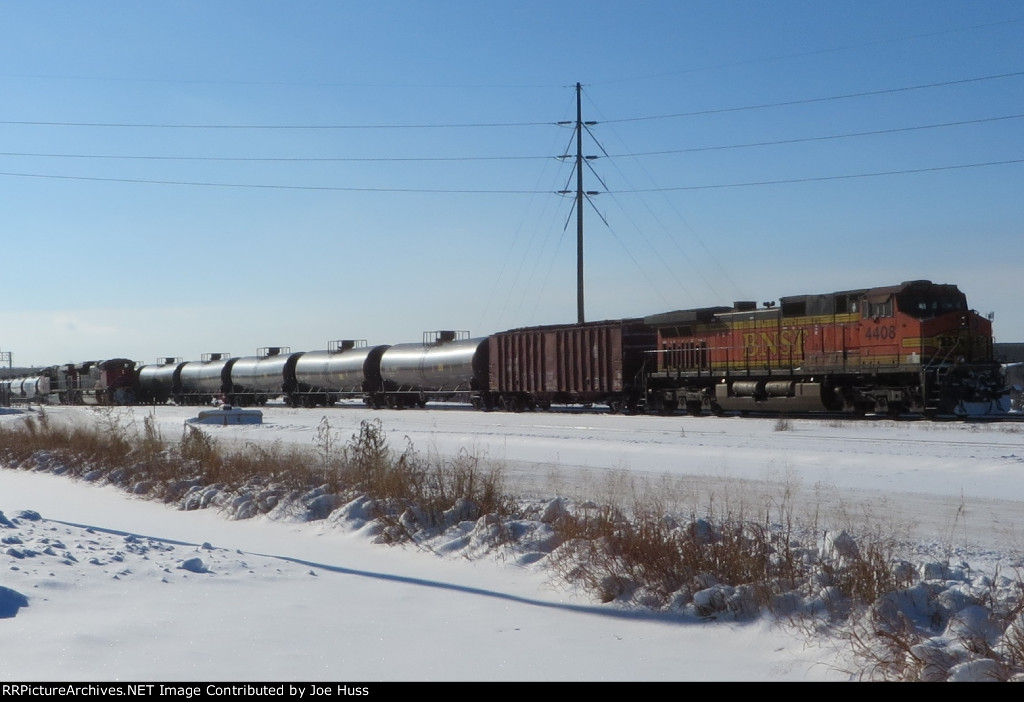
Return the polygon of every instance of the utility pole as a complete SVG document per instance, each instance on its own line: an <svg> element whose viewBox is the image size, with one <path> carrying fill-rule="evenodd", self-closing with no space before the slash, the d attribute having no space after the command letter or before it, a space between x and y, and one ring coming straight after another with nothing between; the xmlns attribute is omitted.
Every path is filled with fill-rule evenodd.
<svg viewBox="0 0 1024 702"><path fill-rule="evenodd" d="M576 197L577 231L577 309L578 323L582 325L585 321L584 302L584 278L583 235L584 230L583 217L583 178L582 133L583 129L581 103L581 84L577 81L576 88L576 104L577 108L576 129L576 174L577 178Z"/></svg>
<svg viewBox="0 0 1024 702"><path fill-rule="evenodd" d="M584 122L582 118L581 95L581 83L576 83L576 102L577 112L575 124L576 148L575 164L576 176L575 203L577 226L577 316L579 324L583 324L585 320L584 293L583 226L583 213L584 197L600 194L596 191L584 191L583 186L583 161L598 158L594 156L584 157L582 151L582 133L585 128L598 123L593 121ZM559 194L568 195L574 191L562 190ZM566 126L572 122L565 121L557 124ZM566 154L560 157L566 159L570 156Z"/></svg>

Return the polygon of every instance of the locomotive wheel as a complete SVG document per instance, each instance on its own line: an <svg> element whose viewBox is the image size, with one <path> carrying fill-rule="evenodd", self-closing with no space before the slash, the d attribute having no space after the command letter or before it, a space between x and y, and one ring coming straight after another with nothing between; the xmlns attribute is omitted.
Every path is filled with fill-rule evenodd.
<svg viewBox="0 0 1024 702"><path fill-rule="evenodd" d="M887 415L892 418L896 418L910 410L904 403L889 403L887 407Z"/></svg>

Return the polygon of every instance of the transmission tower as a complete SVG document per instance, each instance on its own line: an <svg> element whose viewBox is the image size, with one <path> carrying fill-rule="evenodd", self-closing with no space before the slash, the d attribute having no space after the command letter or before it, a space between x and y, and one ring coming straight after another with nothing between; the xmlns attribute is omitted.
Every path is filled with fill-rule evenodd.
<svg viewBox="0 0 1024 702"><path fill-rule="evenodd" d="M560 195L575 192L575 203L577 226L577 315L579 324L583 324L585 320L584 287L584 255L583 251L584 231L583 204L585 196L598 195L598 191L584 191L583 184L583 167L584 157L582 151L582 135L584 127L596 125L595 121L584 122L582 118L581 97L581 84L576 82L576 111L575 132L576 148L575 163L576 187L575 191L559 191ZM587 159L597 158L594 156L586 156ZM558 124L569 124L567 121Z"/></svg>

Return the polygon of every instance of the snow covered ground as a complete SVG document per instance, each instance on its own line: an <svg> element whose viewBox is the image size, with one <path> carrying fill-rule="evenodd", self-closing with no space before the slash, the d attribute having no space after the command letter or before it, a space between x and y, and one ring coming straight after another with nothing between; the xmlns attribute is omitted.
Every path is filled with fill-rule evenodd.
<svg viewBox="0 0 1024 702"><path fill-rule="evenodd" d="M0 525L0 585L28 596L29 604L1 622L4 680L104 679L139 680L847 680L851 663L827 641L810 645L798 632L767 623L705 623L690 617L602 605L557 583L541 566L492 555L481 560L371 544L364 533L336 522L284 523L262 518L230 522L211 510L183 512L104 488L38 473L1 470L0 508L11 526ZM1017 567L1024 549L1024 425L908 422L842 422L735 418L627 417L585 413L487 414L443 408L381 413L352 407L323 411L272 407L262 425L209 428L218 441L312 443L323 416L344 439L366 418L380 418L393 446L451 455L462 449L501 463L518 493L536 497L626 497L634 491L652 491L675 508L732 510L775 509L785 504L828 528L875 528L906 537L920 550L991 572ZM166 437L176 437L195 410L163 406L155 415ZM52 417L76 421L108 419L84 408L53 408ZM121 420L141 422L147 410L136 409Z"/></svg>

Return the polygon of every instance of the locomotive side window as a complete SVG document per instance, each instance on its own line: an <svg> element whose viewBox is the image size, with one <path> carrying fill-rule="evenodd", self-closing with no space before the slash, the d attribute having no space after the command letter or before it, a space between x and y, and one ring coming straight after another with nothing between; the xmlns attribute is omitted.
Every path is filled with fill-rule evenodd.
<svg viewBox="0 0 1024 702"><path fill-rule="evenodd" d="M845 314L849 312L857 312L857 299L850 296L844 295L836 295L836 314Z"/></svg>
<svg viewBox="0 0 1024 702"><path fill-rule="evenodd" d="M890 297L882 302L878 302L866 301L863 310L863 318L893 317L893 305L892 298Z"/></svg>

